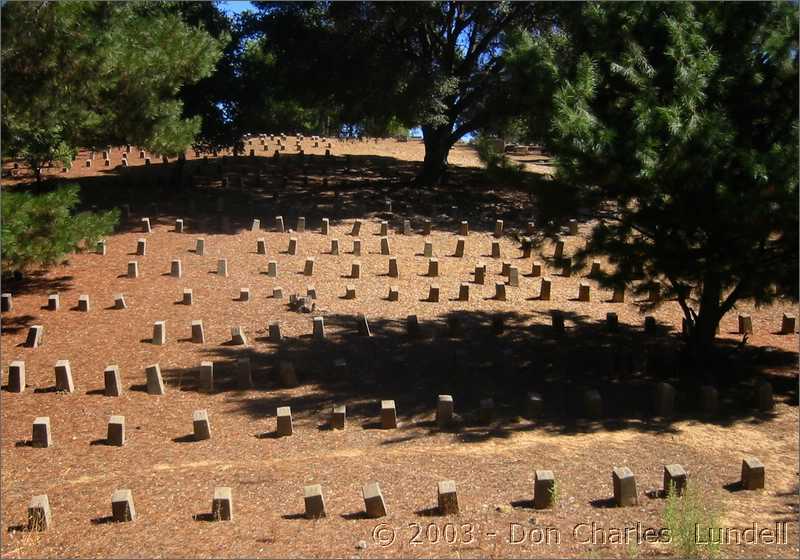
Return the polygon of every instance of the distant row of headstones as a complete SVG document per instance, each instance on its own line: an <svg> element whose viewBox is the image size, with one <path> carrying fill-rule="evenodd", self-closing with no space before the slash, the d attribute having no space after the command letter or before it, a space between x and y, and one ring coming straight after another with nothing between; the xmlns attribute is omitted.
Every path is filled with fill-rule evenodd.
<svg viewBox="0 0 800 560"><path fill-rule="evenodd" d="M627 466L612 468L613 504L619 507L637 506L640 501L633 472ZM553 470L535 470L534 474L532 506L536 509L549 509L554 507L560 498ZM43 531L53 526L53 518L47 494L34 496L29 504L27 530L32 531ZM361 487L365 517L379 518L388 515L387 506L379 482L371 481ZM137 517L131 489L117 489L112 494L111 520L115 522L126 522L135 521ZM460 511L455 480L443 480L437 483L437 506L434 510L440 515L458 515ZM745 490L763 489L765 484L765 466L755 457L745 457L742 462L740 487ZM663 498L670 494L682 497L687 485L687 473L680 464L670 464L663 467L663 488L660 494ZM212 500L210 518L215 521L233 521L234 513L232 491L231 487L215 487ZM321 485L304 485L303 494L305 508L304 517L311 519L325 518L328 514Z"/></svg>

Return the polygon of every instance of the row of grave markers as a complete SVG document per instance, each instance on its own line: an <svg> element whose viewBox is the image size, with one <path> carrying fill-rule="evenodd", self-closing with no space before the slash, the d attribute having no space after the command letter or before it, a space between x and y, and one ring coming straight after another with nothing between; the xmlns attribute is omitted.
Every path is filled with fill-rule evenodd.
<svg viewBox="0 0 800 560"><path fill-rule="evenodd" d="M630 468L624 466L612 468L613 503L618 507L630 507L639 505L639 496L634 475ZM536 509L552 509L557 503L556 479L552 470L534 470L532 506ZM53 518L47 494L33 497L28 508L28 520L27 527L29 531L43 531L53 527ZM365 515L370 518L380 518L389 514L380 484L376 481L371 481L361 487ZM459 515L460 511L455 480L443 480L436 483L437 513L444 516ZM756 457L746 457L742 460L740 485L743 490L759 490L765 487L765 467ZM118 489L112 493L112 521L117 522L131 522L137 519L131 489ZM684 468L677 463L663 466L663 488L660 495L664 497L672 493L681 497L686 489L688 477ZM211 518L215 521L234 521L234 509L231 487L215 487L212 502ZM328 514L321 485L304 485L303 496L305 509L304 516L309 519L325 518Z"/></svg>

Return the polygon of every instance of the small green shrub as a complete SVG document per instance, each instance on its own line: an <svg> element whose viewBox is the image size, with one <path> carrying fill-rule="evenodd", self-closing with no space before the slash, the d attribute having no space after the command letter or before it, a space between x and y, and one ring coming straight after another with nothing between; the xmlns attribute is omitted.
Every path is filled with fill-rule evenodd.
<svg viewBox="0 0 800 560"><path fill-rule="evenodd" d="M666 500L666 504L663 515L664 525L669 531L671 543L681 558L711 558L716 557L719 551L719 543L708 538L709 528L717 527L717 512L705 507L702 498L691 484L687 483L682 496L678 496L675 491L674 484L670 485Z"/></svg>
<svg viewBox="0 0 800 560"><path fill-rule="evenodd" d="M65 254L80 249L82 243L92 245L111 232L119 219L119 210L115 209L102 213L81 212L73 215L72 210L79 202L79 186L75 184L61 186L49 193L38 195L27 192L2 192L2 226L0 236L2 247L2 272L4 276L34 268L50 266L58 262Z"/></svg>

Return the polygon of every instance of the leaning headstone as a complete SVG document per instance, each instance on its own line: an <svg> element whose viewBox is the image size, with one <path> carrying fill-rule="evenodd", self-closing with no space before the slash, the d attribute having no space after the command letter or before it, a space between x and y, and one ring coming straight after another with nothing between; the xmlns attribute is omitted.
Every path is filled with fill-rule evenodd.
<svg viewBox="0 0 800 560"><path fill-rule="evenodd" d="M0 301L1 303L0 311L5 312L10 312L13 308L13 299L11 293L2 293Z"/></svg>
<svg viewBox="0 0 800 560"><path fill-rule="evenodd" d="M364 500L366 513L367 517L372 518L378 518L387 515L387 511L382 493L378 483L376 482L370 482L363 486L362 491L362 495Z"/></svg>
<svg viewBox="0 0 800 560"><path fill-rule="evenodd" d="M495 282L495 294L494 299L498 301L506 301L506 287L505 283L501 282Z"/></svg>
<svg viewBox="0 0 800 560"><path fill-rule="evenodd" d="M337 405L333 407L331 418L330 421L331 429L336 430L344 430L346 426L346 405Z"/></svg>
<svg viewBox="0 0 800 560"><path fill-rule="evenodd" d="M419 337L421 333L420 328L419 321L417 315L407 315L406 325L407 333L409 337L414 338Z"/></svg>
<svg viewBox="0 0 800 560"><path fill-rule="evenodd" d="M321 340L325 338L325 332L324 321L323 317L319 316L313 318L313 337L318 340Z"/></svg>
<svg viewBox="0 0 800 560"><path fill-rule="evenodd" d="M555 246L553 258L557 260L563 259L564 255L564 242L560 240L558 241L557 241Z"/></svg>
<svg viewBox="0 0 800 560"><path fill-rule="evenodd" d="M359 236L360 234L361 224L362 226L361 220L355 220L351 231L351 235L355 237Z"/></svg>
<svg viewBox="0 0 800 560"><path fill-rule="evenodd" d="M52 515L47 494L34 496L29 503L28 512L27 529L29 532L40 531L44 531L52 526Z"/></svg>
<svg viewBox="0 0 800 560"><path fill-rule="evenodd" d="M24 392L26 385L26 379L25 362L21 361L14 361L9 365L8 384L8 391L18 393Z"/></svg>
<svg viewBox="0 0 800 560"><path fill-rule="evenodd" d="M612 471L612 476L614 496L614 502L619 507L634 506L638 505L638 497L635 478L631 470L627 467L614 467Z"/></svg>
<svg viewBox="0 0 800 560"><path fill-rule="evenodd" d="M752 334L753 332L752 320L750 314L739 314L738 319L738 330L739 334Z"/></svg>
<svg viewBox="0 0 800 560"><path fill-rule="evenodd" d="M449 425L453 421L454 406L453 397L450 395L439 395L437 403L436 421L439 428L443 428Z"/></svg>
<svg viewBox="0 0 800 560"><path fill-rule="evenodd" d="M656 333L657 329L657 325L656 320L654 316L649 315L645 317L644 328L645 334L652 335Z"/></svg>
<svg viewBox="0 0 800 560"><path fill-rule="evenodd" d="M474 274L476 284L483 285L485 282L486 270L486 266L483 262L478 262L475 267Z"/></svg>
<svg viewBox="0 0 800 560"><path fill-rule="evenodd" d="M293 433L293 426L291 414L291 407L287 406L278 407L277 412L277 435L280 437L291 436Z"/></svg>
<svg viewBox="0 0 800 560"><path fill-rule="evenodd" d="M50 421L49 417L38 417L33 421L31 446L38 448L47 448L53 445Z"/></svg>
<svg viewBox="0 0 800 560"><path fill-rule="evenodd" d="M451 480L439 481L437 487L438 510L441 515L458 515L459 509L455 481Z"/></svg>
<svg viewBox="0 0 800 560"><path fill-rule="evenodd" d="M172 259L171 262L170 274L172 277L181 278L182 276L182 268L180 259Z"/></svg>
<svg viewBox="0 0 800 560"><path fill-rule="evenodd" d="M203 409L193 411L193 431L194 439L197 441L207 440L211 438L210 427L210 423L207 410Z"/></svg>
<svg viewBox="0 0 800 560"><path fill-rule="evenodd" d="M200 256L204 256L204 253L205 243L203 238L200 238L196 240L196 244L195 253Z"/></svg>
<svg viewBox="0 0 800 560"><path fill-rule="evenodd" d="M121 489L114 491L112 497L112 517L115 522L127 522L136 520L136 515L131 490L127 489Z"/></svg>
<svg viewBox="0 0 800 560"><path fill-rule="evenodd" d="M655 385L654 396L654 416L666 418L673 416L676 392L674 387L668 383L664 382L660 382Z"/></svg>
<svg viewBox="0 0 800 560"><path fill-rule="evenodd" d="M423 221L422 229L421 234L425 236L429 236L431 234L432 224L431 220L426 218Z"/></svg>
<svg viewBox="0 0 800 560"><path fill-rule="evenodd" d="M756 393L755 404L759 411L766 412L773 410L774 406L773 387L768 381L764 380L759 383L756 387Z"/></svg>
<svg viewBox="0 0 800 560"><path fill-rule="evenodd" d="M700 408L702 413L708 416L716 415L719 408L719 395L718 391L715 387L708 385L700 386L699 392Z"/></svg>
<svg viewBox="0 0 800 560"><path fill-rule="evenodd" d="M503 220L496 220L496 221L494 233L494 238L498 238L502 237L503 234L504 224Z"/></svg>
<svg viewBox="0 0 800 560"><path fill-rule="evenodd" d="M165 388L159 364L154 364L146 367L146 383L147 393L153 395L165 395Z"/></svg>
<svg viewBox="0 0 800 560"><path fill-rule="evenodd" d="M214 494L212 501L212 518L216 521L233 521L233 509L232 492L230 487L215 487Z"/></svg>
<svg viewBox="0 0 800 560"><path fill-rule="evenodd" d="M304 486L305 518L314 519L326 517L326 512L325 503L322 491L321 485L318 484L314 485L308 485Z"/></svg>
<svg viewBox="0 0 800 560"><path fill-rule="evenodd" d="M765 468L762 462L758 459L754 457L747 457L742 460L741 479L741 487L745 490L752 490L763 489L765 486Z"/></svg>
<svg viewBox="0 0 800 560"><path fill-rule="evenodd" d="M253 219L251 226L251 231L259 231L261 228L260 219L255 218L257 219Z"/></svg>
<svg viewBox="0 0 800 560"><path fill-rule="evenodd" d="M137 278L139 273L138 266L138 261L129 261L127 267L127 277L133 279Z"/></svg>
<svg viewBox="0 0 800 560"><path fill-rule="evenodd" d="M455 251L454 256L458 258L463 258L465 253L465 238L458 238Z"/></svg>
<svg viewBox="0 0 800 560"><path fill-rule="evenodd" d="M289 241L288 249L287 251L289 255L295 255L297 254L298 244L298 239L295 237L291 237Z"/></svg>
<svg viewBox="0 0 800 560"><path fill-rule="evenodd" d="M371 332L368 320L365 314L360 314L358 322L358 331L360 335L364 336L371 337Z"/></svg>
<svg viewBox="0 0 800 560"><path fill-rule="evenodd" d="M548 470L536 470L534 480L534 509L551 509L555 504L555 493L556 489L554 475L552 471Z"/></svg>
<svg viewBox="0 0 800 560"><path fill-rule="evenodd" d="M284 221L282 216L276 216L275 221L276 232L277 231L283 233L285 232Z"/></svg>
<svg viewBox="0 0 800 560"><path fill-rule="evenodd" d="M782 319L780 333L784 335L789 334L794 334L796 327L796 316L784 313Z"/></svg>
<svg viewBox="0 0 800 560"><path fill-rule="evenodd" d="M617 313L613 312L608 312L606 315L606 325L609 331L614 332L618 330L619 322Z"/></svg>
<svg viewBox="0 0 800 560"><path fill-rule="evenodd" d="M269 324L269 337L272 342L280 342L282 339L281 331L279 322L273 322Z"/></svg>
<svg viewBox="0 0 800 560"><path fill-rule="evenodd" d="M57 391L63 391L73 393L75 389L69 360L58 360L55 365L55 382Z"/></svg>
<svg viewBox="0 0 800 560"><path fill-rule="evenodd" d="M51 311L57 311L60 306L60 299L59 294L55 293L48 296L48 300L47 309Z"/></svg>
<svg viewBox="0 0 800 560"><path fill-rule="evenodd" d="M231 340L232 344L237 345L247 345L247 340L245 332L244 327L240 326L231 327Z"/></svg>
<svg viewBox="0 0 800 560"><path fill-rule="evenodd" d="M151 233L152 232L150 220L150 219L146 217L141 219L142 224L143 232L147 233Z"/></svg>
<svg viewBox="0 0 800 560"><path fill-rule="evenodd" d="M114 446L124 446L126 440L125 435L125 420L124 416L116 415L112 415L109 420L107 427L107 444Z"/></svg>
<svg viewBox="0 0 800 560"><path fill-rule="evenodd" d="M664 465L663 480L663 495L666 497L671 491L677 496L682 496L685 490L687 482L687 473L681 465L677 464Z"/></svg>
<svg viewBox="0 0 800 560"><path fill-rule="evenodd" d="M396 409L394 400L381 400L381 407L380 416L382 429L393 429L397 428L397 420Z"/></svg>
<svg viewBox="0 0 800 560"><path fill-rule="evenodd" d="M529 419L538 418L542 414L544 406L543 399L541 395L537 393L528 393L526 400L526 415Z"/></svg>
<svg viewBox="0 0 800 560"><path fill-rule="evenodd" d="M568 225L568 231L570 235L577 235L578 233L578 225L577 220L573 219L570 219Z"/></svg>
<svg viewBox="0 0 800 560"><path fill-rule="evenodd" d="M602 398L600 392L595 389L589 389L584 392L583 397L583 414L585 418L594 419L599 419L602 415Z"/></svg>
<svg viewBox="0 0 800 560"><path fill-rule="evenodd" d="M166 326L165 321L155 321L153 327L153 332L152 343L156 345L162 345L166 344Z"/></svg>
<svg viewBox="0 0 800 560"><path fill-rule="evenodd" d="M33 325L29 329L24 346L30 348L36 348L43 344L43 334L44 328L40 325Z"/></svg>
<svg viewBox="0 0 800 560"><path fill-rule="evenodd" d="M205 343L204 329L202 320L192 320L191 325L191 342L196 343Z"/></svg>
<svg viewBox="0 0 800 560"><path fill-rule="evenodd" d="M248 389L253 387L252 376L252 371L250 359L246 357L237 359L237 385L239 389Z"/></svg>
<svg viewBox="0 0 800 560"><path fill-rule="evenodd" d="M122 309L126 309L127 307L124 296L123 294L115 294L114 297L114 309L120 310Z"/></svg>
<svg viewBox="0 0 800 560"><path fill-rule="evenodd" d="M121 376L120 375L119 366L115 365L109 365L104 371L104 384L105 388L104 392L105 396L113 397L117 397L121 396L122 392Z"/></svg>

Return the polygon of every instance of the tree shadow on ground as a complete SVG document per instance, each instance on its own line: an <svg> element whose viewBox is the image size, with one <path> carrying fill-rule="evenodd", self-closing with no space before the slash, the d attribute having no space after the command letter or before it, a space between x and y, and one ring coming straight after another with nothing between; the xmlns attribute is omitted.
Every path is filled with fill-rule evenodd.
<svg viewBox="0 0 800 560"><path fill-rule="evenodd" d="M756 385L761 379L771 382L776 400L797 406L796 353L771 348L738 348L734 341L720 340L716 352L716 365L701 379L683 363L680 336L663 331L649 336L639 326L621 325L613 332L604 322L591 321L586 316L562 312L568 327L559 335L549 323L525 324L530 317L511 312L496 314L472 311L451 313L421 324L420 336L409 336L404 321L370 317L371 337L359 335L357 316L326 315L327 338L318 341L309 335L253 347L232 346L207 349L208 359L215 360L215 391L231 392L229 401L254 417L274 416L277 406L291 405L294 415L328 414L333 404L347 404L348 422L373 426L379 417L381 400L394 399L401 424L429 431L440 431L432 419L438 394L453 394L458 420L448 429L464 442L478 442L535 429L564 434L627 430L655 433L673 433L675 421L698 420L726 427L739 422L762 423L774 418L774 412L759 412L756 406ZM668 418L654 417L654 383L666 380L676 388L675 414ZM250 358L254 388L264 394L257 398L237 397L237 359ZM308 387L304 395L287 397L279 372L281 361L293 364L299 383ZM719 390L719 411L709 415L703 411L698 388L708 383ZM165 371L165 380L186 390L199 390L189 369ZM584 393L593 389L602 395L602 415L594 419L586 417ZM481 399L494 399L493 419L488 420L480 414ZM528 393L537 393L544 399L542 409L534 414L529 407Z"/></svg>
<svg viewBox="0 0 800 560"><path fill-rule="evenodd" d="M141 217L150 217L152 225L163 223L172 224L176 217L183 217L187 231L194 233L239 231L250 227L253 218L260 218L262 228L272 228L278 215L283 216L287 228L294 227L297 217L304 216L309 229L319 228L323 217L329 218L332 225L352 219L384 219L397 228L408 218L417 231L425 219L430 219L434 228L456 231L461 220L468 220L471 231L493 231L496 218L515 225L538 219L532 209L531 200L537 190L545 199L557 201L566 208L572 204L566 195L567 189L543 183L531 172L524 172L520 184L499 185L489 180L482 168L450 166L446 184L435 186L420 185L414 182L422 163L372 155L333 156L282 154L278 158L259 156L222 157L187 161L182 167L175 162L103 169L97 175L72 179L51 178L38 187L22 184L11 188L33 188L38 191L51 189L59 182L75 182L81 184L81 209L96 210L128 206L119 228L124 231L139 228Z"/></svg>

